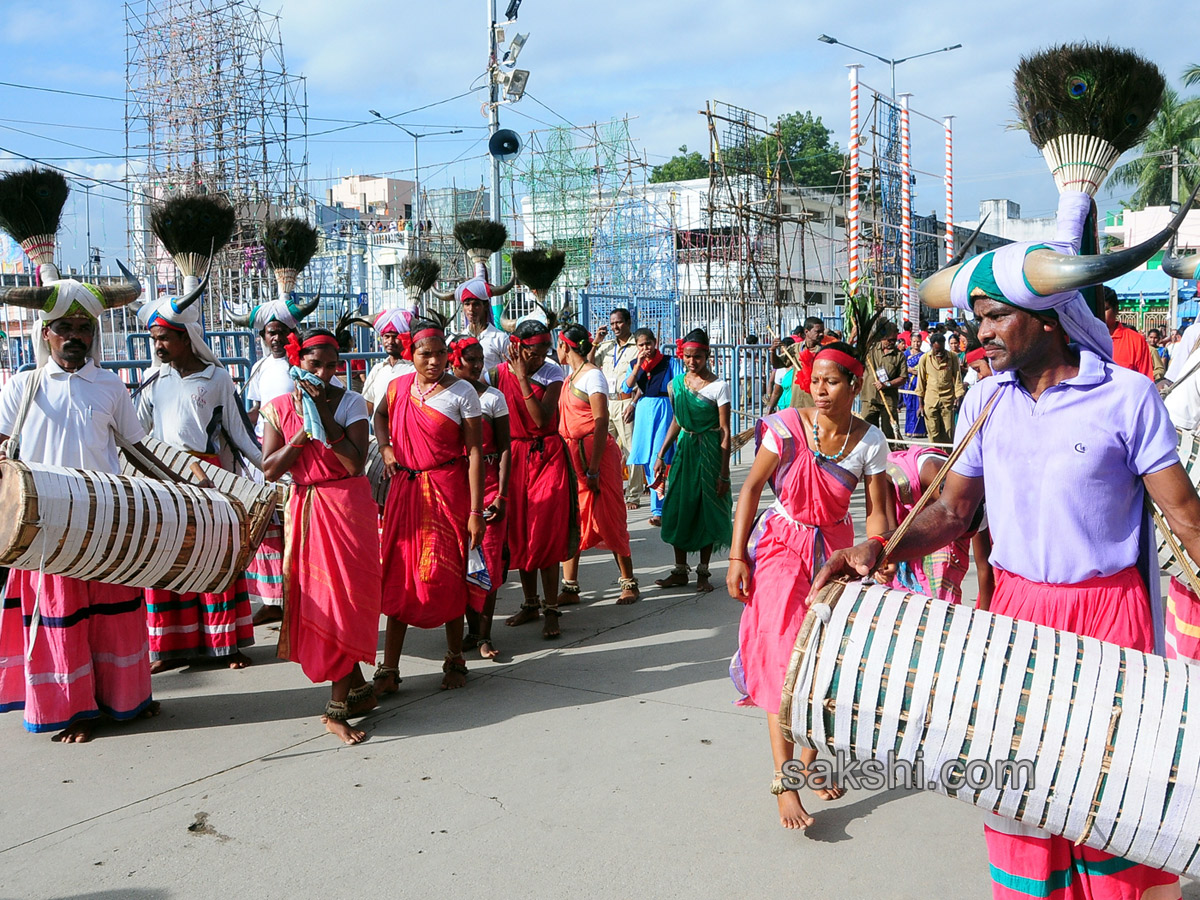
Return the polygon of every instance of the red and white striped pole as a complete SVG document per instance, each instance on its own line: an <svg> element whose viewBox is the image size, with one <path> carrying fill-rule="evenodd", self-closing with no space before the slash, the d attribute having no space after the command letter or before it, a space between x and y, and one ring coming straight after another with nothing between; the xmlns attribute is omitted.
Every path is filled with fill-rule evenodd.
<svg viewBox="0 0 1200 900"><path fill-rule="evenodd" d="M912 269L911 184L909 100L912 94L904 93L899 95L900 109L901 171L901 291L903 320L911 320Z"/></svg>
<svg viewBox="0 0 1200 900"><path fill-rule="evenodd" d="M859 94L858 71L861 66L853 64L848 66L850 86L850 135L849 158L849 188L847 218L848 264L848 284L850 296L856 294L859 277L859 123Z"/></svg>
<svg viewBox="0 0 1200 900"><path fill-rule="evenodd" d="M953 116L945 116L944 120L945 138L945 173L944 177L945 193L945 200L946 256L947 262L954 257L955 247L953 205L953 148L952 125Z"/></svg>

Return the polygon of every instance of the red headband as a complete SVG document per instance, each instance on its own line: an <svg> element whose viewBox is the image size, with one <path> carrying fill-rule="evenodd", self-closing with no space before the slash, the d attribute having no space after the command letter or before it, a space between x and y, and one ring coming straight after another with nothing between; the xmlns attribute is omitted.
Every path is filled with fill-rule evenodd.
<svg viewBox="0 0 1200 900"><path fill-rule="evenodd" d="M560 338L567 344L574 349L579 350L579 346L578 343L570 338L564 332L560 334ZM589 333L589 340L591 339Z"/></svg>
<svg viewBox="0 0 1200 900"><path fill-rule="evenodd" d="M694 341L686 342L681 339L676 339L676 355L681 357L684 351L688 349L703 349L708 350L709 346L703 343Z"/></svg>
<svg viewBox="0 0 1200 900"><path fill-rule="evenodd" d="M338 349L337 339L329 335L319 334L307 339L301 344L294 331L289 334L286 347L286 353L290 364L298 367L302 350L323 346L331 346Z"/></svg>
<svg viewBox="0 0 1200 900"><path fill-rule="evenodd" d="M413 352L416 344L423 339L434 336L445 338L444 332L440 329L436 328L426 328L416 332L400 333L399 337L402 344L402 358L411 361L413 357Z"/></svg>
<svg viewBox="0 0 1200 900"><path fill-rule="evenodd" d="M534 346L542 344L549 344L551 341L551 336L549 332L538 334L525 338L521 338L514 334L510 334L510 342L526 346Z"/></svg>
<svg viewBox="0 0 1200 900"><path fill-rule="evenodd" d="M476 337L463 337L455 340L450 344L449 362L452 367L457 368L463 366L463 353L468 347L481 345L479 341Z"/></svg>
<svg viewBox="0 0 1200 900"><path fill-rule="evenodd" d="M814 361L824 358L830 359L844 368L856 377L862 378L865 370L864 364L853 356L835 348L826 348L819 351L814 357Z"/></svg>
<svg viewBox="0 0 1200 900"><path fill-rule="evenodd" d="M986 350L982 347L980 347L967 353L965 358L967 364L972 364L986 358Z"/></svg>

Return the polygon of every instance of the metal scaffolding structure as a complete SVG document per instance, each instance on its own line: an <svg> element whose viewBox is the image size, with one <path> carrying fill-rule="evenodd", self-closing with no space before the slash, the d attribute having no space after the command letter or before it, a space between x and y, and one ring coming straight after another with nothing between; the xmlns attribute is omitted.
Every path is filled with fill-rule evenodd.
<svg viewBox="0 0 1200 900"><path fill-rule="evenodd" d="M126 100L125 117L127 178L132 198L128 211L128 231L133 271L175 291L176 270L149 230L150 205L180 192L222 193L237 213L237 229L227 249L213 262L206 319L211 325L219 322L222 301L242 307L274 294L258 244L259 226L265 219L303 206L307 172L307 103L305 78L287 71L278 15L267 12L254 0L133 0L125 3L126 38Z"/></svg>

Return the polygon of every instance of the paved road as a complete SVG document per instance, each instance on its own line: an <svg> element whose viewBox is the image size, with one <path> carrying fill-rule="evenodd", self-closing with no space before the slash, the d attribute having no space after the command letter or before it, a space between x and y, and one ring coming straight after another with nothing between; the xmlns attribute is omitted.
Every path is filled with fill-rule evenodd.
<svg viewBox="0 0 1200 900"><path fill-rule="evenodd" d="M671 558L643 510L633 515L634 557L647 594L639 605L616 607L615 565L602 554L588 554L581 571L586 603L567 612L560 642L543 642L537 625L496 629L504 663L473 662L466 690L440 692L441 632L410 632L401 691L365 721L371 739L350 749L325 734L319 719L329 688L308 683L297 666L273 659L275 633L262 627L248 670L182 669L155 677L162 717L106 731L91 745L62 746L23 732L16 714L1 717L0 898L31 898L395 897L662 898L782 897L987 898L990 894L979 813L939 796L893 792L857 794L816 807L819 818L807 837L781 830L768 788L772 769L763 714L735 707L726 664L735 646L739 606L721 592L706 596L652 588ZM520 591L511 585L501 594L500 613L515 611Z"/></svg>

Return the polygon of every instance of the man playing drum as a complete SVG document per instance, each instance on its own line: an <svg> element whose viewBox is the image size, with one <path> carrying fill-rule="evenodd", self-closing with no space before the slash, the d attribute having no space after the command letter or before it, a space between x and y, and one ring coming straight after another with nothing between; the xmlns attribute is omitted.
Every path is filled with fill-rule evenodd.
<svg viewBox="0 0 1200 900"><path fill-rule="evenodd" d="M1200 555L1200 499L1179 461L1172 424L1151 380L1113 364L1109 329L1093 313L1077 289L1121 274L1111 269L1128 263L1059 252L1050 247L1013 244L936 273L922 285L922 298L928 305L972 309L981 320L979 337L995 375L968 393L957 427L960 443L977 418L989 416L951 471L941 496L916 517L892 554L895 559L919 558L964 534L986 489L997 584L990 610L1147 652L1162 652L1161 604L1158 600L1159 573L1144 507L1146 493L1158 504L1189 555ZM1176 876L1133 863L991 814L985 828L995 897L1142 898L1146 900L1178 900L1181 891ZM879 564L885 536L871 536L864 544L834 554L814 582L814 592L832 578L866 574ZM1082 193L1064 192L1059 209L1060 234L1081 236L1091 198Z"/></svg>
<svg viewBox="0 0 1200 900"><path fill-rule="evenodd" d="M90 740L98 718L103 714L121 721L158 714L158 704L152 700L145 614L141 589L13 569L6 588L0 630L0 711L23 709L26 729L35 732L55 731L54 740L73 744ZM136 443L145 436L122 380L99 367L92 356L98 315L107 304L102 289L72 281L57 281L34 335L40 367L14 376L0 395L0 438L19 435L20 458L29 462L114 473L120 472L115 435ZM13 288L3 299L28 306L12 294L17 291L43 291L47 288ZM29 407L21 422L23 404Z"/></svg>
<svg viewBox="0 0 1200 900"><path fill-rule="evenodd" d="M146 317L158 365L138 394L137 407L140 422L155 438L213 464L232 470L234 451L257 470L262 466L261 450L245 416L231 376L203 340L197 307L169 301L158 304ZM208 657L223 660L234 670L250 665L250 659L239 649L255 643L246 580L241 577L227 590L219 594L154 590L146 592L152 673L183 665L190 659Z"/></svg>

